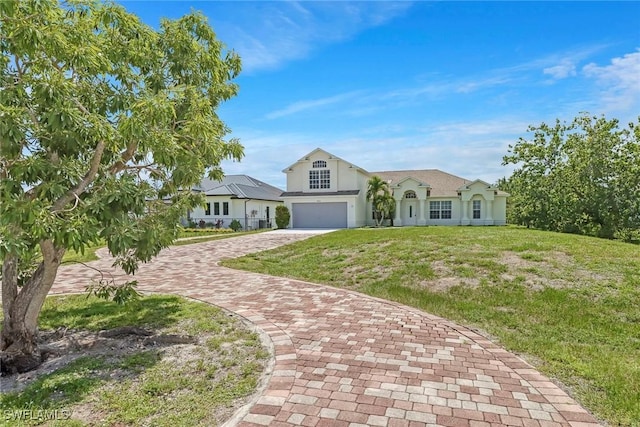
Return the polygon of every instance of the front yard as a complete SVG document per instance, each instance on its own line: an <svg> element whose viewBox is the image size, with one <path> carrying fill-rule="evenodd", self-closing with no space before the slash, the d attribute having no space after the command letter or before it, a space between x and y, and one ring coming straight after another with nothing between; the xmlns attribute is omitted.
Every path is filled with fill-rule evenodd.
<svg viewBox="0 0 640 427"><path fill-rule="evenodd" d="M508 349L520 355L550 377L563 383L578 400L600 418L611 424L636 425L640 417L640 246L587 237L529 230L515 227L420 227L413 228L342 230L276 249L222 262L225 266L315 282L350 289L413 306L479 330Z"/></svg>

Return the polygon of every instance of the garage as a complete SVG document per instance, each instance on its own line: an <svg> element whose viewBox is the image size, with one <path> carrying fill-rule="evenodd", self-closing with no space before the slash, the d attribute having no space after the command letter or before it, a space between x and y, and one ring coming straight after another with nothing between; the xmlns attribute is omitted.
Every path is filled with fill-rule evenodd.
<svg viewBox="0 0 640 427"><path fill-rule="evenodd" d="M347 228L347 202L331 202L327 203L292 203L292 214L293 228Z"/></svg>

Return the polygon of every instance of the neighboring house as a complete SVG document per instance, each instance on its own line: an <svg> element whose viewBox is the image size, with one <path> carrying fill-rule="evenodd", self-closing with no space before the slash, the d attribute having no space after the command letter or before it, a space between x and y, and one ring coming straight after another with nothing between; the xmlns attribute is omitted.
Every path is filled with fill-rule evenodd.
<svg viewBox="0 0 640 427"><path fill-rule="evenodd" d="M209 226L228 228L229 224L236 218L245 230L264 228L271 228L274 223L275 207L284 203L280 197L282 190L246 175L227 175L220 181L216 181L205 178L198 187L192 190L204 193L206 200L204 207L199 207L190 212L188 219L198 224L202 221Z"/></svg>
<svg viewBox="0 0 640 427"><path fill-rule="evenodd" d="M370 172L318 148L282 171L287 174L287 190L281 196L291 213L291 227L296 228L351 228L374 224L373 210L370 202L365 201L368 181L375 174L388 182L396 202L395 215L393 221L394 226L417 225L506 225L506 200L509 195L496 187L481 180L468 180L434 169L420 170Z"/></svg>

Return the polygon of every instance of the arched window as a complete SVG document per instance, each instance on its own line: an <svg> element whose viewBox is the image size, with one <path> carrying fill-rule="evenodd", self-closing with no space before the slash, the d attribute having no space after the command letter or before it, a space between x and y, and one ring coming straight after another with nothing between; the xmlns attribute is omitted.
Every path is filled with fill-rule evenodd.
<svg viewBox="0 0 640 427"><path fill-rule="evenodd" d="M312 167L315 168L326 168L327 166L327 165L326 161L322 160L316 160L315 162L314 160Z"/></svg>
<svg viewBox="0 0 640 427"><path fill-rule="evenodd" d="M407 199L413 199L417 198L416 194L415 192L410 190L410 191L405 192L404 197Z"/></svg>

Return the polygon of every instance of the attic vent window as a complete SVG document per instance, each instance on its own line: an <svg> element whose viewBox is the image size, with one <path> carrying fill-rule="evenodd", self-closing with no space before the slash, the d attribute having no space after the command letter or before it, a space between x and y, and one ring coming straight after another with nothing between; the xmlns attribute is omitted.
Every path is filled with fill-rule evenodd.
<svg viewBox="0 0 640 427"><path fill-rule="evenodd" d="M315 168L326 168L327 166L327 165L326 161L322 160L316 160L315 162L314 160L312 167Z"/></svg>

